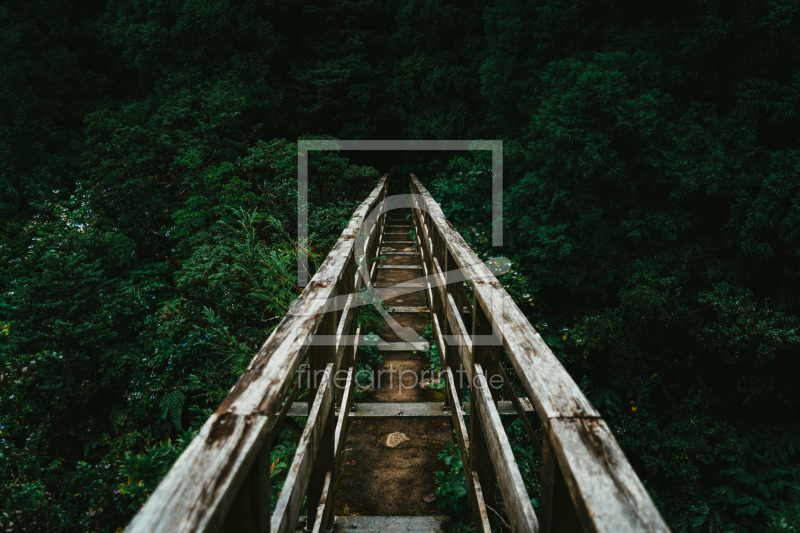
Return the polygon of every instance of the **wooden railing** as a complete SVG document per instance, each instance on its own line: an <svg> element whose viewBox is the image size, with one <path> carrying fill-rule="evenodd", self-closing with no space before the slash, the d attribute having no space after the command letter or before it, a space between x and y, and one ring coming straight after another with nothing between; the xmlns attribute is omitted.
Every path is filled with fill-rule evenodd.
<svg viewBox="0 0 800 533"><path fill-rule="evenodd" d="M363 280L371 277L374 264L364 264L362 257L375 257L385 215L386 175L357 210L339 239L304 291L265 343L226 399L208 420L127 528L126 533L232 532L295 532L303 499L308 496L307 528L316 532L329 530L332 524L332 495L348 415L353 399L354 357L359 331L354 329L351 306ZM300 389L300 366L306 359L312 378L309 382L308 419L274 513L270 518L270 428L279 426ZM340 368L347 371L347 378L335 401L332 377ZM380 216L364 225L367 216L377 208Z"/></svg>
<svg viewBox="0 0 800 533"><path fill-rule="evenodd" d="M410 181L417 240L426 278L435 336L443 363L448 399L465 470L474 519L478 531L490 532L488 508L496 511L496 484L513 531L573 532L616 532L642 531L665 532L669 530L602 418L491 272L447 220L439 206L413 174ZM538 515L534 512L497 410L498 388L493 386L509 381L499 359L504 350L533 404L544 431L541 444L511 386L503 387L516 409L530 441L543 458L541 506ZM462 375L471 393L469 435L461 411ZM472 288L472 303L464 290L465 281Z"/></svg>
<svg viewBox="0 0 800 533"><path fill-rule="evenodd" d="M446 378L446 400L462 455L474 521L479 531L489 532L489 512L498 513L496 485L513 532L630 531L669 531L600 415L588 401L491 272L469 248L416 177L410 175L411 205L434 330ZM360 333L353 320L356 295L364 282L372 284L376 263L363 260L377 256L388 205L385 175L361 206L305 290L262 347L227 398L205 424L128 527L126 533L233 532L295 532L304 498L308 497L306 530L317 532L329 531L333 523L333 495L354 392L354 372ZM537 517L524 485L497 409L498 388L489 385L509 382L500 360L504 350L522 382L543 428L542 445L528 419L529 404L515 395L510 385L503 388L543 461L541 506ZM274 512L270 517L270 441L285 420L301 389L303 375L313 376L308 382L307 423L299 433L298 446ZM468 432L460 396L465 385L471 389ZM347 379L333 381L333 376L342 369ZM472 302L465 292L464 282L472 287ZM419 290L398 285L403 292Z"/></svg>

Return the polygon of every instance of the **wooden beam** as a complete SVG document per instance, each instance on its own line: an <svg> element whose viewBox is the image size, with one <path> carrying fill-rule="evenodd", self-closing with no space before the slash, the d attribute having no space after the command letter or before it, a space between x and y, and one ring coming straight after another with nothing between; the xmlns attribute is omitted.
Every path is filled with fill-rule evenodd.
<svg viewBox="0 0 800 533"><path fill-rule="evenodd" d="M363 222L384 191L387 177L384 176L370 195L358 208L340 237L311 281L281 322L273 332L253 359L248 369L242 376L218 409L217 414L229 411L235 414L244 415L256 411L268 417L274 414L291 385L290 378L306 353L310 339L317 331L329 299L336 296L336 287L344 272L344 267L352 253Z"/></svg>
<svg viewBox="0 0 800 533"><path fill-rule="evenodd" d="M423 306L389 306L389 313L428 313L430 312L428 308Z"/></svg>
<svg viewBox="0 0 800 533"><path fill-rule="evenodd" d="M478 473L475 471L471 471L472 480L473 494L475 511L474 516L476 531L480 533L491 533L491 528L489 523L486 505L483 495L483 489L480 482Z"/></svg>
<svg viewBox="0 0 800 533"><path fill-rule="evenodd" d="M447 387L446 392L449 397L451 407L453 426L455 430L459 447L462 457L462 464L465 469L465 473L469 468L469 455L470 443L461 408L461 403L457 398L455 394L455 388L453 385L453 374L449 368L444 371Z"/></svg>
<svg viewBox="0 0 800 533"><path fill-rule="evenodd" d="M358 418L404 417L448 417L452 416L445 409L442 402L366 402L357 404L356 409L349 412L349 417ZM497 410L499 415L503 418L514 418L518 416L511 401L500 401ZM287 414L291 417L307 417L307 404L303 402L296 402ZM462 402L461 409L464 416L469 415L471 410L470 402ZM532 414L534 410L530 407L527 412ZM341 421L341 409L337 420ZM522 400L529 404L524 398ZM441 376L444 377L444 371Z"/></svg>
<svg viewBox="0 0 800 533"><path fill-rule="evenodd" d="M473 287L473 293L477 303L483 307L523 384L544 424L551 418L575 416L580 417L600 415L586 398L541 337L532 326L488 268L475 254L460 235L447 220L440 208L417 178L412 176L412 182L425 204L432 221L441 235L443 243L456 264L446 266L447 270L461 269Z"/></svg>
<svg viewBox="0 0 800 533"><path fill-rule="evenodd" d="M510 401L519 417L528 438L541 458L543 454L542 446L526 415L526 410L517 396L511 385L510 381L506 372L502 365L498 364L499 369L507 392L510 398Z"/></svg>
<svg viewBox="0 0 800 533"><path fill-rule="evenodd" d="M441 209L421 183L411 175L412 190L424 203L436 235L454 264L445 266L445 270L461 269L472 285L475 304L481 306L502 343L547 432L551 423L561 426L571 419L576 424L599 419L599 413L588 401L541 337L531 325L488 268L478 258L444 216ZM631 468L615 441L607 439L603 441L609 455L619 459L620 472L601 471L594 469L582 470L578 464L580 458L562 450L560 440L553 447L556 452L563 455L564 472L582 472L571 477L578 494L591 494L597 487L604 486L616 478L626 480L638 496L634 499L618 501L618 511L622 512L623 503L627 502L626 516L641 515L654 524L652 529L648 526L630 531L661 531L662 520L636 475L628 476L623 473ZM584 509L580 511L585 518L589 511ZM545 440L545 457L549 440ZM543 479L545 486L553 480ZM587 500L577 499L582 506Z"/></svg>
<svg viewBox="0 0 800 533"><path fill-rule="evenodd" d="M434 271L433 273L436 287L442 302L446 305L447 297L447 291L445 277L439 262L438 258L434 257L433 259Z"/></svg>
<svg viewBox="0 0 800 533"><path fill-rule="evenodd" d="M323 489L316 513L316 519L313 526L312 533L324 533L327 529L326 524L331 513L333 491L332 488L332 472L326 472Z"/></svg>
<svg viewBox="0 0 800 533"><path fill-rule="evenodd" d="M584 530L601 533L632 532L644 531L666 533L670 530L658 512L640 481L615 440L608 426L602 419L592 418L578 419L569 418L551 420L550 431L554 451Z"/></svg>
<svg viewBox="0 0 800 533"><path fill-rule="evenodd" d="M452 294L448 293L446 303L446 310L447 318L452 334L456 341L454 343L459 355L461 364L463 365L468 379L471 384L473 373L472 362L472 342L455 304Z"/></svg>
<svg viewBox="0 0 800 533"><path fill-rule="evenodd" d="M301 390L300 381L299 377L289 396L286 400L277 417L276 417L271 429L272 439L274 440L280 432L280 428L299 394Z"/></svg>
<svg viewBox="0 0 800 533"><path fill-rule="evenodd" d="M341 457L347 431L347 422L354 399L354 392L355 376L354 367L349 367L347 373L347 377L342 399L334 436L335 447L336 467L335 473L338 474L338 469L341 461Z"/></svg>
<svg viewBox="0 0 800 533"><path fill-rule="evenodd" d="M506 434L494 404L488 384L483 376L483 367L479 364L475 364L475 379L470 382L472 394L476 397L476 405L479 412L488 449L512 529L516 532L536 532L540 528Z"/></svg>
<svg viewBox="0 0 800 533"><path fill-rule="evenodd" d="M323 444L322 439L325 428L324 423L332 407L333 391L331 380L333 369L333 363L328 363L309 415L303 435L300 439L291 465L275 510L272 516L271 525L273 533L294 533L299 517L300 508L305 497L316 457Z"/></svg>
<svg viewBox="0 0 800 533"><path fill-rule="evenodd" d="M223 413L212 415L173 466L168 474L125 530L128 533L145 533L162 532L167 533L216 532L222 528L226 515L246 477L254 466L257 456L267 440L269 426L267 417L254 414L244 415ZM270 501L268 492L265 496L265 501Z"/></svg>

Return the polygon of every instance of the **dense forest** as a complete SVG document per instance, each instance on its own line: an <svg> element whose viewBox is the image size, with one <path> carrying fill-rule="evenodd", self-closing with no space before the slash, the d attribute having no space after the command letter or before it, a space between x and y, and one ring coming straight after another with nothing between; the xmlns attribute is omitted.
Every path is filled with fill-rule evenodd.
<svg viewBox="0 0 800 533"><path fill-rule="evenodd" d="M797 531L800 524L800 1L626 0L350 0L7 0L0 5L0 521L5 531L121 532L206 417L215 409L300 290L296 288L296 139L501 139L504 143L504 248L491 248L487 153L316 153L311 160L310 252L320 262L354 210L386 171L399 192L410 168L420 176L476 252L504 255L515 263L501 281L608 422L668 523L677 532ZM532 462L523 446L518 461ZM530 474L531 499L539 488Z"/></svg>

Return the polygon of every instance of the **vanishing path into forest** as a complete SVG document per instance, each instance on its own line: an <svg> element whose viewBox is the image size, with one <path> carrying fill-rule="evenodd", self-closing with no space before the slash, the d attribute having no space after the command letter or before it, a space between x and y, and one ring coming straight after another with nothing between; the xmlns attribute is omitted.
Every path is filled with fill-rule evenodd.
<svg viewBox="0 0 800 533"><path fill-rule="evenodd" d="M208 421L125 531L130 532L207 532L382 531L441 531L444 525L434 498L434 471L447 469L436 458L447 443L455 440L463 461L471 517L477 531L489 532L489 514L497 514L514 531L665 532L669 531L607 426L492 273L499 261L482 262L452 227L422 184L411 174L409 195L387 197L386 175L358 210L314 277L225 400ZM534 512L504 429L518 417L542 460L540 508ZM299 443L274 510L270 512L270 442L286 423L296 428ZM385 359L375 373L374 386L355 403L357 360L364 344L376 344ZM429 344L422 336L430 324L446 387L441 392L422 386ZM355 307L374 303L383 320L378 340L364 336L354 321ZM517 398L500 360L513 367L528 396ZM296 402L301 391L308 389L308 402ZM303 430L292 419L307 417ZM307 516L300 516L305 499Z"/></svg>

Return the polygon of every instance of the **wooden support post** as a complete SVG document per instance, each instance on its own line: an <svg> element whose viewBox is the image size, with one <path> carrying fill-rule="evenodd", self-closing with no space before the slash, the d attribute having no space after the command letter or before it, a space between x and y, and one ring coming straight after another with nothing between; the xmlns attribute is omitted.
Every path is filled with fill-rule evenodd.
<svg viewBox="0 0 800 533"><path fill-rule="evenodd" d="M334 370L337 372L342 369L346 369L353 364L349 361L352 357L352 343L345 342L344 340L354 333L354 321L350 315L355 313L355 307L346 307L343 312L339 312L339 318L336 322L337 326L337 341L336 352L342 344L343 354L341 359L337 361ZM352 252L350 257L344 267L342 278L337 289L337 294L343 296L353 294L355 287L355 256ZM341 404L341 400L343 395L343 389L339 384L341 380L334 379L334 384L336 388L336 404L338 408ZM351 304L355 305L357 296L355 294L351 300Z"/></svg>
<svg viewBox="0 0 800 533"><path fill-rule="evenodd" d="M270 533L270 487L271 445L270 438L268 434L254 463L237 493L226 515L222 531L226 533Z"/></svg>
<svg viewBox="0 0 800 533"><path fill-rule="evenodd" d="M313 524L316 518L316 506L312 502L319 502L324 489L325 477L326 473L334 470L334 449L335 411L332 407L328 412L315 423L321 424L322 434L320 446L311 474L307 493L308 509L308 525ZM309 413L312 408L318 389L323 385L319 380L327 365L334 363L335 353L335 346L327 345L312 345L309 350L309 364L311 371L308 398ZM335 328L338 323L338 312L324 312L317 335L335 335ZM325 529L329 528L327 524Z"/></svg>
<svg viewBox="0 0 800 533"><path fill-rule="evenodd" d="M454 379L454 394L459 403L463 399L462 391L467 382L467 369L463 366L461 357L459 353L459 347L451 343L447 344L446 357L452 371ZM457 268L455 261L447 249L443 249L444 263L443 272L445 276L445 292L448 294L454 294L454 286L449 278L448 271ZM440 321L440 326L444 325L444 336L457 335L459 332L453 330L446 316L447 301L443 301L442 306L445 316L444 321Z"/></svg>
<svg viewBox="0 0 800 533"><path fill-rule="evenodd" d="M579 533L583 532L578 515L573 503L551 441L551 429L546 426L544 438L542 469L542 499L540 511L541 525L541 533Z"/></svg>
<svg viewBox="0 0 800 533"><path fill-rule="evenodd" d="M486 440L484 433L486 426L480 415L477 405L477 395L473 393L471 397L470 420L473 451L470 458L473 470L477 472L482 482L483 497L486 505L496 509L496 475L490 458ZM479 379L474 369L476 364L483 368L493 402L498 405L499 391L496 385L503 382L497 378L495 369L499 364L499 358L502 346L498 345L489 345L478 343L473 343L472 350L473 380ZM492 335L492 326L483 308L478 304L473 312L472 339ZM479 517L474 514L473 519L477 522Z"/></svg>

